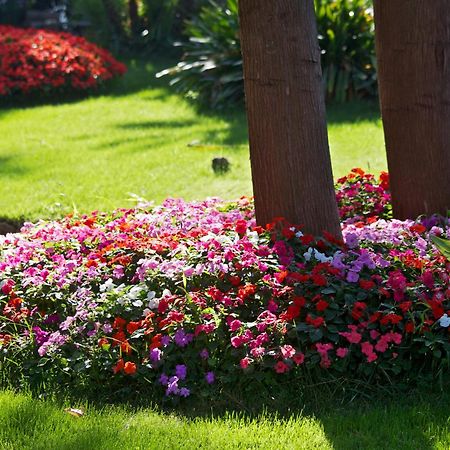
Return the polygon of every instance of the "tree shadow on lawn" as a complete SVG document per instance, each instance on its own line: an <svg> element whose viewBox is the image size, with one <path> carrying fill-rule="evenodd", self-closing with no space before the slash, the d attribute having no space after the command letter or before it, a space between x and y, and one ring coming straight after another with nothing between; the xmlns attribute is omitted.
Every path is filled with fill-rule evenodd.
<svg viewBox="0 0 450 450"><path fill-rule="evenodd" d="M29 171L29 170L22 165L17 162L18 156L11 154L5 155L0 155L0 178L10 178L20 176Z"/></svg>

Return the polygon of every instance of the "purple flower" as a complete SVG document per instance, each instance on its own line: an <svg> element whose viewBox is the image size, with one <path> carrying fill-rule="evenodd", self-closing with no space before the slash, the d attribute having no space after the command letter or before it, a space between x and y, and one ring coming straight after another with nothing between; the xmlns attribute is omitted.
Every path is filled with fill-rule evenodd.
<svg viewBox="0 0 450 450"><path fill-rule="evenodd" d="M51 314L42 322L45 324L53 324L59 322L59 315L57 314Z"/></svg>
<svg viewBox="0 0 450 450"><path fill-rule="evenodd" d="M178 384L179 379L175 375L168 380L168 383L166 391L166 396L168 396L172 394L177 395L179 391Z"/></svg>
<svg viewBox="0 0 450 450"><path fill-rule="evenodd" d="M161 385L166 386L168 385L169 380L168 376L164 373L162 373L159 379L159 383L160 381Z"/></svg>
<svg viewBox="0 0 450 450"><path fill-rule="evenodd" d="M205 360L209 358L209 353L207 349L206 348L202 350L199 354L200 358L205 359Z"/></svg>
<svg viewBox="0 0 450 450"><path fill-rule="evenodd" d="M65 321L62 322L59 327L61 331L62 330L65 331L69 329L69 328L76 319L74 316L68 316Z"/></svg>
<svg viewBox="0 0 450 450"><path fill-rule="evenodd" d="M186 378L187 372L187 367L184 365L177 365L176 368L176 375L179 379L183 380Z"/></svg>
<svg viewBox="0 0 450 450"><path fill-rule="evenodd" d="M193 339L193 335L191 334L186 334L183 329L179 329L175 332L174 339L175 342L178 346L183 347L187 346Z"/></svg>
<svg viewBox="0 0 450 450"><path fill-rule="evenodd" d="M359 278L359 274L357 272L353 271L349 271L347 274L347 281L351 283L355 283L358 282Z"/></svg>
<svg viewBox="0 0 450 450"><path fill-rule="evenodd" d="M50 333L42 330L40 327L33 327L32 330L34 334L36 344L39 346L40 346L45 343L48 339Z"/></svg>
<svg viewBox="0 0 450 450"><path fill-rule="evenodd" d="M151 361L155 363L160 361L161 360L162 352L160 349L156 348L155 348L150 351L150 355L149 356Z"/></svg>
<svg viewBox="0 0 450 450"><path fill-rule="evenodd" d="M179 394L178 395L182 397L186 397L185 398L189 396L190 394L190 390L188 388L184 387L179 390Z"/></svg>
<svg viewBox="0 0 450 450"><path fill-rule="evenodd" d="M161 339L161 343L165 348L168 344L169 346L170 340L171 342L170 336L166 335L164 335L164 337L163 335Z"/></svg>
<svg viewBox="0 0 450 450"><path fill-rule="evenodd" d="M214 372L210 371L211 372L207 372L205 376L205 379L208 384L213 384L215 380L215 376Z"/></svg>

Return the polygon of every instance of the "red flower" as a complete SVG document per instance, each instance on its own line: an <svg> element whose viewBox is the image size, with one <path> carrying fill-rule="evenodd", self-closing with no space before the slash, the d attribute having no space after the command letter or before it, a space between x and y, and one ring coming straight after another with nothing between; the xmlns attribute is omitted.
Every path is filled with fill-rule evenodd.
<svg viewBox="0 0 450 450"><path fill-rule="evenodd" d="M360 320L363 315L364 312L367 307L366 303L362 302L355 302L354 306L353 307L351 315L354 320Z"/></svg>
<svg viewBox="0 0 450 450"><path fill-rule="evenodd" d="M317 286L325 286L327 285L327 281L326 277L320 274L313 274L311 278L312 278L313 283Z"/></svg>
<svg viewBox="0 0 450 450"><path fill-rule="evenodd" d="M410 231L421 234L422 233L426 231L426 227L419 223L417 223L410 227Z"/></svg>
<svg viewBox="0 0 450 450"><path fill-rule="evenodd" d="M360 287L365 290L369 290L375 287L375 283L371 280L366 280L360 279L359 282Z"/></svg>
<svg viewBox="0 0 450 450"><path fill-rule="evenodd" d="M320 312L324 311L329 307L329 303L324 300L320 300L316 305L316 310Z"/></svg>
<svg viewBox="0 0 450 450"><path fill-rule="evenodd" d="M115 374L116 374L123 370L125 365L124 361L121 357L113 368L114 375Z"/></svg>
<svg viewBox="0 0 450 450"><path fill-rule="evenodd" d="M386 325L390 323L390 324L395 325L399 323L403 319L402 316L393 313L389 313L382 317L380 321L380 322L382 325Z"/></svg>
<svg viewBox="0 0 450 450"><path fill-rule="evenodd" d="M235 230L238 234L243 235L246 233L247 229L247 223L246 221L241 219L242 220L237 220L236 223Z"/></svg>
<svg viewBox="0 0 450 450"><path fill-rule="evenodd" d="M324 324L324 319L325 318L321 317L314 318L308 314L306 318L306 323L309 324L313 325L316 328L318 328Z"/></svg>
<svg viewBox="0 0 450 450"><path fill-rule="evenodd" d="M124 319L120 317L116 317L113 323L113 329L118 329L122 330L126 327L127 321Z"/></svg>
<svg viewBox="0 0 450 450"><path fill-rule="evenodd" d="M108 347L110 345L108 339L106 338L102 338L98 340L98 346L101 347Z"/></svg>
<svg viewBox="0 0 450 450"><path fill-rule="evenodd" d="M130 375L136 373L137 368L135 363L128 361L127 361L124 366L123 369L125 374Z"/></svg>
<svg viewBox="0 0 450 450"><path fill-rule="evenodd" d="M140 321L136 322L129 322L127 326L127 330L129 334L132 334L142 326L142 322Z"/></svg>

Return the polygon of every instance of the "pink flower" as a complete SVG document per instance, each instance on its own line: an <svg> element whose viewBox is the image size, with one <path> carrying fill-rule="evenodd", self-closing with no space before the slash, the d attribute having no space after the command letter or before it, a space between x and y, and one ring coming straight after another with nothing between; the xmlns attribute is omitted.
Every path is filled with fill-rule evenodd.
<svg viewBox="0 0 450 450"><path fill-rule="evenodd" d="M263 347L256 347L252 349L251 348L250 352L253 357L257 358L263 356L265 353L265 348Z"/></svg>
<svg viewBox="0 0 450 450"><path fill-rule="evenodd" d="M375 350L381 353L383 353L387 350L389 342L385 335L383 336L382 336L376 344L375 346Z"/></svg>
<svg viewBox="0 0 450 450"><path fill-rule="evenodd" d="M305 355L301 352L299 352L295 354L292 359L296 365L302 365L305 359Z"/></svg>
<svg viewBox="0 0 450 450"><path fill-rule="evenodd" d="M350 344L351 343L358 344L361 340L362 339L362 335L354 330L350 332L339 332L339 336L340 335L346 338Z"/></svg>
<svg viewBox="0 0 450 450"><path fill-rule="evenodd" d="M251 362L250 358L246 357L240 360L240 366L242 369L246 369L250 364Z"/></svg>
<svg viewBox="0 0 450 450"><path fill-rule="evenodd" d="M367 342L363 342L362 344L361 342L361 350L363 354L367 356L367 360L369 363L375 361L377 358L377 356L374 351L374 347L371 343Z"/></svg>
<svg viewBox="0 0 450 450"><path fill-rule="evenodd" d="M345 358L349 351L348 348L345 348L341 347L336 350L336 355L340 358Z"/></svg>
<svg viewBox="0 0 450 450"><path fill-rule="evenodd" d="M231 332L237 331L242 326L242 322L236 319L230 322L229 327Z"/></svg>
<svg viewBox="0 0 450 450"><path fill-rule="evenodd" d="M283 358L292 358L295 354L295 349L290 345L285 345L280 348Z"/></svg>
<svg viewBox="0 0 450 450"><path fill-rule="evenodd" d="M233 347L238 348L244 343L244 338L243 340L242 336L235 336L231 338L231 343Z"/></svg>
<svg viewBox="0 0 450 450"><path fill-rule="evenodd" d="M275 365L274 368L275 372L280 374L289 371L289 366L282 361L278 361Z"/></svg>
<svg viewBox="0 0 450 450"><path fill-rule="evenodd" d="M371 330L370 333L370 335L371 339L376 340L380 334L379 332L375 330Z"/></svg>

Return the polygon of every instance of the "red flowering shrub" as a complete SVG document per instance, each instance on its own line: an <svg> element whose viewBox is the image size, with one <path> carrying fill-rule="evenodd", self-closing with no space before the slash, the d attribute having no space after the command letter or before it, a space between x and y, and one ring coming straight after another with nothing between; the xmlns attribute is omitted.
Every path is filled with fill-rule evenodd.
<svg viewBox="0 0 450 450"><path fill-rule="evenodd" d="M161 207L136 209L26 225L21 233L0 238L0 368L12 385L26 381L73 388L90 384L96 389L106 387L113 394L127 388L176 399L189 396L213 396L223 388L271 386L286 377L304 378L307 373L320 379L345 377L373 383L414 383L443 375L450 365L450 263L433 243L434 236L450 238L450 222L442 218L424 222L376 219L366 223L348 218L342 225L345 244L326 234L321 238L308 235L280 219L264 228L256 226L251 202L242 198L238 203L225 205L216 200L188 204L180 200L167 200ZM362 218L375 215L362 208Z"/></svg>
<svg viewBox="0 0 450 450"><path fill-rule="evenodd" d="M82 38L67 33L32 29L24 29L0 25L0 97L20 94L80 91L95 88L115 76L124 74L126 70L125 65L115 60L109 52L96 46Z"/></svg>

